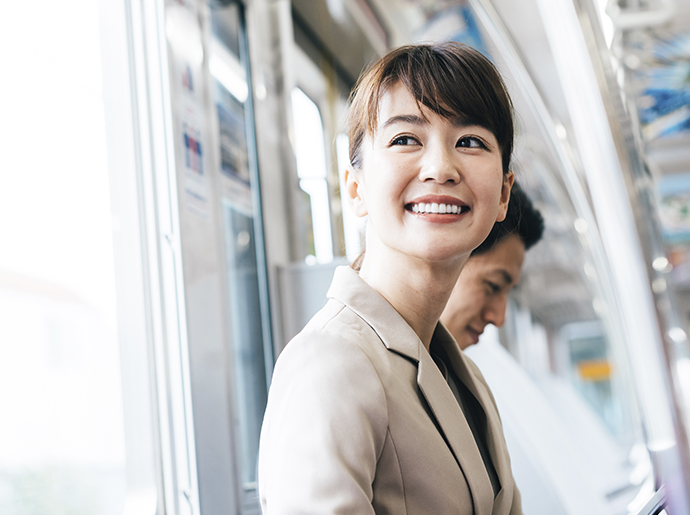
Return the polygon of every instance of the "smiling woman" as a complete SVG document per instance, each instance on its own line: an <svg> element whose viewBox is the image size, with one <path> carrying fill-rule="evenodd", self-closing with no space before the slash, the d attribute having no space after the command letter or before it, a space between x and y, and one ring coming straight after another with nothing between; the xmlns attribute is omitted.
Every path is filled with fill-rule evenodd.
<svg viewBox="0 0 690 515"><path fill-rule="evenodd" d="M265 514L314 513L371 513L516 515L522 512L496 407L490 392L477 368L466 358L439 319L453 286L472 251L486 238L495 222L504 219L514 175L508 170L513 138L512 105L495 67L476 50L454 43L402 47L390 53L362 77L352 98L349 125L351 167L346 173L346 195L356 216L367 216L366 252L358 272L349 267L337 268L326 305L284 349L277 361L262 430L259 461L259 486L262 508Z"/></svg>
<svg viewBox="0 0 690 515"><path fill-rule="evenodd" d="M379 265L389 270L393 266L416 271L418 259L441 263L447 260L464 262L468 254L482 242L498 217L505 215L501 196L508 194L512 173L502 174L501 149L494 134L483 126L491 123L466 125L459 114L450 119L441 116L417 101L401 81L390 86L380 100L377 114L382 125L375 132L365 138L361 146L362 165L346 175L347 187L355 214L369 217L366 241L368 259L364 260L360 275L374 282L390 277L368 269ZM440 213L439 206L434 213L434 204L456 206L456 213ZM375 259L384 261L375 266Z"/></svg>

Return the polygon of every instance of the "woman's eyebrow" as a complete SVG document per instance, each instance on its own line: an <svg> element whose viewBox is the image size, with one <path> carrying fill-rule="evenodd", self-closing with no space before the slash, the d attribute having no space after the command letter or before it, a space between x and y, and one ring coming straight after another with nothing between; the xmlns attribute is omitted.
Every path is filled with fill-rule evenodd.
<svg viewBox="0 0 690 515"><path fill-rule="evenodd" d="M395 115L388 119L383 123L381 128L385 128L391 125L398 123L404 123L416 125L426 125L430 122L425 118L419 115L413 114L407 114L405 115Z"/></svg>
<svg viewBox="0 0 690 515"><path fill-rule="evenodd" d="M457 116L450 119L453 126L458 127L468 127L475 126L485 128L484 124L480 123L476 121L463 116Z"/></svg>

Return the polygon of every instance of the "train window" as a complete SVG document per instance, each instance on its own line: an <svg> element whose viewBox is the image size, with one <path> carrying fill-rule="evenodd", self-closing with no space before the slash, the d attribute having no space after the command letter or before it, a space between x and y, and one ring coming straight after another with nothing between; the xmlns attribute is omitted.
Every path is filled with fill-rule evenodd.
<svg viewBox="0 0 690 515"><path fill-rule="evenodd" d="M230 311L234 352L233 367L240 441L238 445L242 487L247 491L256 490L256 458L258 451L259 435L267 398L267 390L261 309L261 298L255 244L256 233L252 216L226 203L224 208Z"/></svg>
<svg viewBox="0 0 690 515"><path fill-rule="evenodd" d="M225 249L231 365L229 374L234 394L235 445L243 512L252 513L256 510L256 466L260 430L267 399L267 378L271 368L266 364L272 361L270 333L262 239L256 163L254 152L252 108L249 93L249 79L243 12L238 3L226 2L227 6L211 8L211 55L208 68L215 79L213 95L218 125L219 166L221 179L219 192L222 214Z"/></svg>
<svg viewBox="0 0 690 515"><path fill-rule="evenodd" d="M610 347L604 328L599 321L569 323L562 327L554 345L557 349L553 352L563 359L557 365L557 373L568 381L594 411L610 433L629 446L634 443L628 404L630 400L625 395L625 385L621 383L620 365Z"/></svg>
<svg viewBox="0 0 690 515"><path fill-rule="evenodd" d="M294 202L293 213L294 224L301 228L308 227L294 250L297 256L306 257L307 263L329 263L346 253L343 204L339 190L339 180L340 156L337 149L337 138L341 131L347 107L347 100L352 83L347 73L314 32L306 29L304 22L293 10L293 25L294 45L290 54L292 78L291 102L297 172L303 194Z"/></svg>
<svg viewBox="0 0 690 515"><path fill-rule="evenodd" d="M7 4L0 20L0 46L13 51L3 52L3 68L7 73L0 101L3 123L0 130L4 147L0 190L0 313L0 413L0 512L7 514L61 513L115 515L124 511L126 491L125 448L116 316L112 229L117 229L111 217L101 81L101 61L97 2L82 0L65 3L43 1Z"/></svg>
<svg viewBox="0 0 690 515"><path fill-rule="evenodd" d="M229 51L239 59L241 55L241 42L242 36L239 12L240 6L231 0L227 1L211 2L212 11L211 22L211 29L215 39L222 42L225 47Z"/></svg>
<svg viewBox="0 0 690 515"><path fill-rule="evenodd" d="M300 188L308 195L310 208L307 221L307 225L311 226L310 253L307 258L307 262L327 263L333 260L333 248L325 152L324 139L324 128L318 106L299 88L293 88L291 97L292 102L296 157L297 163L297 170L300 181Z"/></svg>

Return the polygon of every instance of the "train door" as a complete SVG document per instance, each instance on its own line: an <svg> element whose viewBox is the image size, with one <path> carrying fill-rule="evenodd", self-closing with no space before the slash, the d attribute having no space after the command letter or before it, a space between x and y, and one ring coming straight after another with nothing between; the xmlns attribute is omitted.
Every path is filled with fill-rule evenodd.
<svg viewBox="0 0 690 515"><path fill-rule="evenodd" d="M171 82L180 224L180 237L189 364L189 384L200 511L205 514L225 513L233 505L237 513L258 513L256 474L259 435L273 359L271 326L253 109L252 85L244 3L232 1L207 3L168 3L166 16L171 60ZM182 41L177 45L169 30L177 24L192 23L200 28L198 42L205 51L200 67L189 62ZM187 32L184 45L194 44Z"/></svg>
<svg viewBox="0 0 690 515"><path fill-rule="evenodd" d="M157 506L158 514L258 513L256 470L259 433L275 354L291 335L285 311L300 303L281 279L286 269L307 267L291 284L303 289L318 269L329 282L333 264L344 253L335 144L347 94L355 76L374 52L360 29L332 33L322 27L312 30L311 2L265 1L213 0L162 0L157 2L101 1L105 55L110 176L115 180L114 211L126 221L127 244L115 268L120 278L139 277L142 287L120 291L121 314L141 307L120 325L132 336L123 365L128 384L146 384L148 389L126 388L125 419L131 428L127 435L128 454L148 475L130 475L136 492L132 506ZM333 57L345 37L353 45L346 64ZM310 21L295 30L298 10ZM136 427L150 427L151 437L142 439Z"/></svg>
<svg viewBox="0 0 690 515"><path fill-rule="evenodd" d="M120 23L119 40L106 45L109 79L106 88L111 119L111 172L124 186L115 208L133 219L131 228L143 245L127 257L141 269L143 291L122 294L121 304L136 301L143 305L141 341L137 341L148 365L137 368L137 375L150 384L153 447L158 513L193 514L257 513L256 466L259 433L273 361L272 330L254 120L254 99L245 3L238 1L171 0L151 3L127 2L104 2L104 24ZM126 416L131 422L142 416L141 410ZM131 435L132 455L136 456L136 438ZM133 391L124 406L136 404ZM118 271L122 277L130 272L123 264Z"/></svg>

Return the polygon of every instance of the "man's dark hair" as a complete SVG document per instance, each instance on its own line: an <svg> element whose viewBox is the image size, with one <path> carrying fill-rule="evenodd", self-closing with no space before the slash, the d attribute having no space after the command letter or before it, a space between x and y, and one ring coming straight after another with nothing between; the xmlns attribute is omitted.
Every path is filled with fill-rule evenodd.
<svg viewBox="0 0 690 515"><path fill-rule="evenodd" d="M488 251L501 240L509 235L517 235L525 246L526 251L542 238L544 227L544 221L542 216L516 181L512 188L506 216L503 221L495 223L491 231L483 243L472 252L471 256L477 256Z"/></svg>

